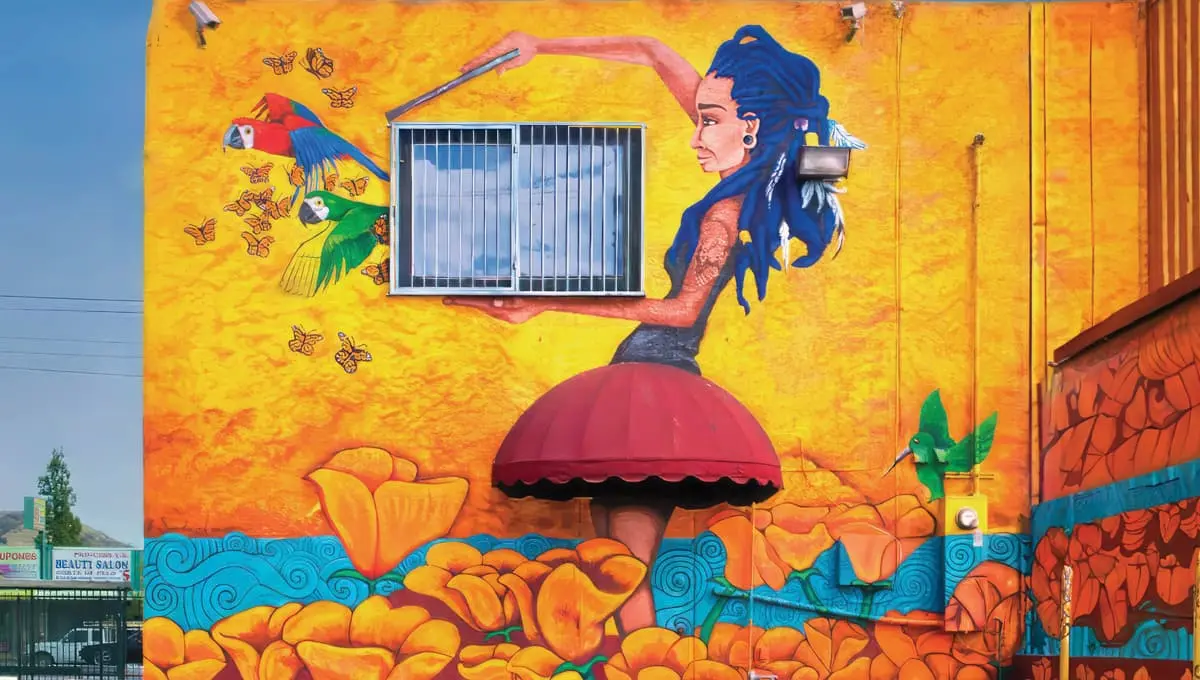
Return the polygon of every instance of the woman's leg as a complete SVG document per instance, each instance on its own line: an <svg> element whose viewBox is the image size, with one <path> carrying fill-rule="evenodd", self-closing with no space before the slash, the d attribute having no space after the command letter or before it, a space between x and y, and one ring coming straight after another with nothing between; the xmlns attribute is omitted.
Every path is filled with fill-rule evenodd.
<svg viewBox="0 0 1200 680"><path fill-rule="evenodd" d="M668 522L674 507L672 503L648 503L644 500L622 499L592 499L591 510L593 524L597 535L619 541L627 547L632 554L647 565L647 576L616 615L617 624L622 633L656 625L656 612L653 596L651 578L654 564Z"/></svg>

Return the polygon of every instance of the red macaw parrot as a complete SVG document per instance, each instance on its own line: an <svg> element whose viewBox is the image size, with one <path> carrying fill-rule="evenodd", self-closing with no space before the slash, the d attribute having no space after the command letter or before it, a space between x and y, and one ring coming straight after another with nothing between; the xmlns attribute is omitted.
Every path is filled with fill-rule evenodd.
<svg viewBox="0 0 1200 680"><path fill-rule="evenodd" d="M327 168L336 172L338 160L353 159L386 183L389 175L355 146L327 128L310 108L281 95L266 93L254 108L253 117L236 117L225 133L222 148L255 149L276 155L293 158L304 172L306 193L320 188ZM301 191L298 186L293 197L293 203Z"/></svg>

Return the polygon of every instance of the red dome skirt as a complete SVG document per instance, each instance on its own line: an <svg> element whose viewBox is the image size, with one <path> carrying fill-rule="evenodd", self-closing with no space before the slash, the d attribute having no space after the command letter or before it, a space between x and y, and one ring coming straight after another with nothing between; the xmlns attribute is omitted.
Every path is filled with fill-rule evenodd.
<svg viewBox="0 0 1200 680"><path fill-rule="evenodd" d="M493 462L493 484L511 496L563 500L575 497L656 498L687 508L707 507L721 503L743 505L767 499L783 486L779 460L767 434L748 410L724 389L699 376L676 367L647 363L620 363L597 368L570 378L547 392L522 414L506 436Z"/></svg>

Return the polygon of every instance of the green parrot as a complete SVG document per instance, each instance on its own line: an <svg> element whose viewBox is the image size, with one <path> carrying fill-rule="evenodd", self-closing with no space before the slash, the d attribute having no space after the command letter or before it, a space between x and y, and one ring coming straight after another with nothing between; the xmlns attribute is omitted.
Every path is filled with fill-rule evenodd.
<svg viewBox="0 0 1200 680"><path fill-rule="evenodd" d="M968 472L987 458L993 445L998 413L993 411L975 430L956 443L950 436L947 414L940 397L940 390L935 390L926 398L920 413L919 431L911 437L907 445L897 456L888 473L907 457L912 456L915 462L917 478L930 492L930 503L944 497L944 477L947 472Z"/></svg>
<svg viewBox="0 0 1200 680"><path fill-rule="evenodd" d="M327 224L319 233L303 242L297 249L286 268L280 281L281 288L290 294L312 296L362 264L380 242L377 236L377 223L388 214L390 208L357 202L325 191L314 191L307 194L298 211L299 220L306 225Z"/></svg>

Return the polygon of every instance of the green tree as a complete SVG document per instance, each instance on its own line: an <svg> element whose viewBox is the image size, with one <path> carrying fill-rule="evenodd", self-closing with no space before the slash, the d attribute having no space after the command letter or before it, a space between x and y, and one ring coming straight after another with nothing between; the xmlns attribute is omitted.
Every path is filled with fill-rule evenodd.
<svg viewBox="0 0 1200 680"><path fill-rule="evenodd" d="M57 546L79 546L81 538L83 524L73 511L77 498L72 486L70 472L62 448L55 448L47 465L45 474L38 478L38 494L47 499L46 518L46 535L51 544Z"/></svg>

